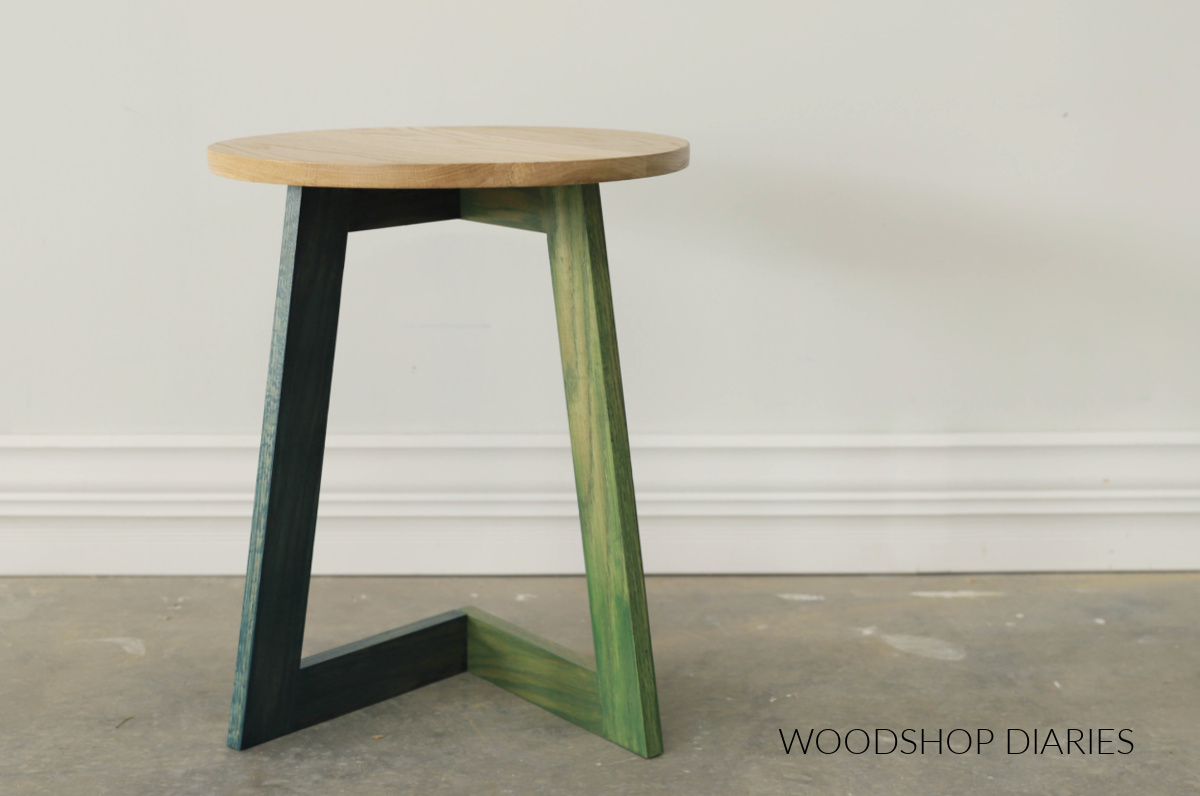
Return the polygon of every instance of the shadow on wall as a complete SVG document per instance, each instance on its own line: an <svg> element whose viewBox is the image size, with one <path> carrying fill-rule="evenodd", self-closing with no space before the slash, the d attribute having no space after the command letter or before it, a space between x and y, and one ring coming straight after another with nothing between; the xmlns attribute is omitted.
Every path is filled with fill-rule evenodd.
<svg viewBox="0 0 1200 796"><path fill-rule="evenodd" d="M997 428L1154 427L1180 424L1195 414L1184 406L1198 387L1193 369L1180 366L1200 355L1200 320L1191 308L1200 297L1200 236L1130 214L1106 219L1058 198L1031 196L1027 204L1015 205L908 184L827 172L700 164L679 177L691 183L665 206L638 208L673 244L660 250L688 265L686 283L669 286L677 304L691 308L690 330L720 327L704 339L730 377L761 388L764 368L796 371L796 378L773 377L772 390L795 390L794 400L758 397L765 413L816 412L823 426L840 427L860 420L871 426ZM721 313L719 323L701 313Z"/></svg>
<svg viewBox="0 0 1200 796"><path fill-rule="evenodd" d="M719 165L695 170L694 176L704 189L691 191L684 200L683 220L702 221L690 234L717 238L714 245L735 241L742 254L756 252L772 262L795 263L798 255L857 270L950 278L965 270L987 270L1005 273L1009 279L1076 278L1120 277L1123 272L1154 280L1164 289L1200 284L1191 265L1199 239L1162 240L1162 231L1069 212L1054 215L1037 210L1037 201L1024 208L1007 206L964 194L939 193L925 186L873 180L856 175Z"/></svg>
<svg viewBox="0 0 1200 796"><path fill-rule="evenodd" d="M940 317L959 312L1010 317L1014 314L1048 332L1060 325L1097 321L1108 328L1128 320L1143 328L1191 317L1190 307L1200 298L1200 269L1193 267L1200 250L1200 238L1143 225L1069 212L1041 212L1035 200L1027 207L1011 207L967 195L942 194L927 187L875 181L854 175L717 166L700 168L692 176L705 187L689 192L673 216L677 223L686 223L693 244L721 252L726 257L757 268L804 268L815 279L836 275L838 281L853 281L868 294L881 291L909 303L914 312L928 308Z"/></svg>

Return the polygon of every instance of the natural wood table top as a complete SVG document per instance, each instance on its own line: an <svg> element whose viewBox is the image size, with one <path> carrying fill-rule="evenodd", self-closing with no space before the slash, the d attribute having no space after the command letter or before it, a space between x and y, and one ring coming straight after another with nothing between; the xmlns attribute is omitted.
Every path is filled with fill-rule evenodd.
<svg viewBox="0 0 1200 796"><path fill-rule="evenodd" d="M219 176L248 181L305 186L360 188L471 188L548 186L594 183L650 177L678 171L689 165L689 143L683 139L647 133L597 129L541 127L402 127L295 132L235 139L214 143L208 149L209 169Z"/></svg>

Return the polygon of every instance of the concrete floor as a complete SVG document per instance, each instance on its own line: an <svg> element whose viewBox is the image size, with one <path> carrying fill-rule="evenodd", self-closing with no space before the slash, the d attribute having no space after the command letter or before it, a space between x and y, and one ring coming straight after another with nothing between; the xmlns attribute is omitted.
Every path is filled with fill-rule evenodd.
<svg viewBox="0 0 1200 796"><path fill-rule="evenodd" d="M1200 754L1192 737L1200 716L1200 574L860 577L662 577L648 581L666 753L646 762L471 675L462 675L241 753L224 747L242 584L235 578L0 579L0 793L7 794L492 794L1046 794L1179 794L1200 792ZM580 578L324 578L313 581L306 654L465 604L473 604L582 651L591 647L584 586ZM837 729L992 729L996 740L979 754L863 754L784 753L779 731ZM1132 728L1133 752L1126 755L1005 753L1007 728L1054 730L1065 750L1067 729Z"/></svg>

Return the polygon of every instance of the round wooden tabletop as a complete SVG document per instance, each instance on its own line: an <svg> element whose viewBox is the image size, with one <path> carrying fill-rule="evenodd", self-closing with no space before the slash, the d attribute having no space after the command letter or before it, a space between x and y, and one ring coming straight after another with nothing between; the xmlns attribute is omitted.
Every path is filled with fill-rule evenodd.
<svg viewBox="0 0 1200 796"><path fill-rule="evenodd" d="M248 181L305 186L360 188L470 188L547 186L595 183L656 176L681 170L689 164L689 143L681 138L646 133L598 129L540 127L401 127L297 132L233 139L212 144L208 149L209 169L219 176Z"/></svg>

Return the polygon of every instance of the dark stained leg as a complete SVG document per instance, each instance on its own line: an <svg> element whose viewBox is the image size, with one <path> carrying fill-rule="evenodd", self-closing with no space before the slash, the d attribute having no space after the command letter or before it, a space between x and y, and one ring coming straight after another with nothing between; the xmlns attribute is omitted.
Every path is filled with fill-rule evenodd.
<svg viewBox="0 0 1200 796"><path fill-rule="evenodd" d="M242 620L228 744L241 750L290 732L294 725L298 676L308 594L348 226L346 192L333 189L292 187L288 192Z"/></svg>

